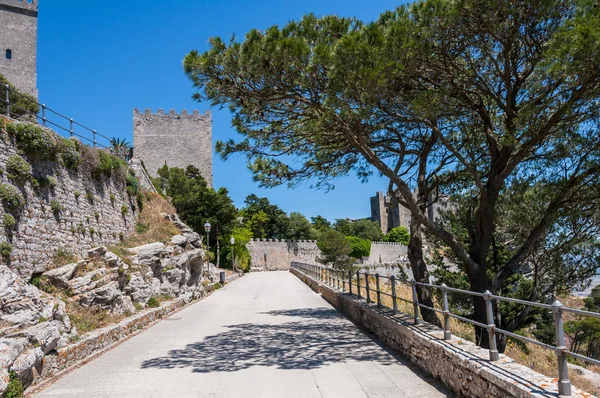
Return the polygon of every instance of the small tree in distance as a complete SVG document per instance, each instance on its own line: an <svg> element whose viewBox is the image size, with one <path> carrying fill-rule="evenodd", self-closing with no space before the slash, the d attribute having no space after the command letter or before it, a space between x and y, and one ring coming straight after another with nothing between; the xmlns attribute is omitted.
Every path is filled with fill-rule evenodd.
<svg viewBox="0 0 600 398"><path fill-rule="evenodd" d="M392 229L389 233L384 236L384 242L396 242L401 243L405 245L408 245L410 237L408 230L404 226L400 226Z"/></svg>
<svg viewBox="0 0 600 398"><path fill-rule="evenodd" d="M320 262L324 264L331 264L334 268L342 270L352 270L352 265L355 261L354 257L349 257L352 250L350 243L343 234L333 229L329 229L321 234L320 240L316 243L321 251L322 256L317 259Z"/></svg>

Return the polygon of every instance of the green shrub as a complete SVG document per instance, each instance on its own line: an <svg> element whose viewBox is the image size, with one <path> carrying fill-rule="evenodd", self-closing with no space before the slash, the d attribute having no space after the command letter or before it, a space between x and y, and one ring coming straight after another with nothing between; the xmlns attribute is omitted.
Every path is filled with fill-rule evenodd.
<svg viewBox="0 0 600 398"><path fill-rule="evenodd" d="M13 155L8 158L6 164L6 168L9 178L18 183L22 184L27 181L30 177L31 171L31 167L25 159L18 155Z"/></svg>
<svg viewBox="0 0 600 398"><path fill-rule="evenodd" d="M112 205L114 205L114 203L116 199L115 195L111 193L109 197Z"/></svg>
<svg viewBox="0 0 600 398"><path fill-rule="evenodd" d="M140 223L138 222L136 225L136 233L141 234L147 231L149 227L149 225L148 224Z"/></svg>
<svg viewBox="0 0 600 398"><path fill-rule="evenodd" d="M135 196L138 194L139 190L139 182L136 176L131 174L128 174L125 178L126 185L127 189L127 193L131 196Z"/></svg>
<svg viewBox="0 0 600 398"><path fill-rule="evenodd" d="M4 214L3 219L3 225L5 229L10 230L14 228L16 224L15 218L12 215L8 214Z"/></svg>
<svg viewBox="0 0 600 398"><path fill-rule="evenodd" d="M122 205L121 208L121 212L124 217L125 217L129 210L128 206L126 205Z"/></svg>
<svg viewBox="0 0 600 398"><path fill-rule="evenodd" d="M367 239L363 239L355 236L348 236L346 238L350 245L352 250L349 255L351 257L357 258L369 256L371 248L371 241Z"/></svg>
<svg viewBox="0 0 600 398"><path fill-rule="evenodd" d="M51 207L53 213L58 214L62 209L62 207L59 201L55 199L52 199L50 203L50 207Z"/></svg>
<svg viewBox="0 0 600 398"><path fill-rule="evenodd" d="M9 374L9 383L5 392L3 396L5 398L20 398L24 397L24 390L23 386L21 382L18 378L15 372L10 371Z"/></svg>
<svg viewBox="0 0 600 398"><path fill-rule="evenodd" d="M81 194L80 191L76 191L75 190L74 195L76 199L77 200L78 200Z"/></svg>
<svg viewBox="0 0 600 398"><path fill-rule="evenodd" d="M0 245L0 255L6 259L7 258L11 256L13 248L12 245L6 242L1 242Z"/></svg>
<svg viewBox="0 0 600 398"><path fill-rule="evenodd" d="M0 98L5 101L6 97L6 85L9 85L9 98L11 106L11 116L16 119L17 119L26 114L39 114L39 106L36 98L31 95L18 90L6 77L0 74ZM0 114L7 114L6 105L4 101L0 101Z"/></svg>
<svg viewBox="0 0 600 398"><path fill-rule="evenodd" d="M56 177L51 176L49 177L48 178L48 184L51 188L55 188L57 185L57 181Z"/></svg>
<svg viewBox="0 0 600 398"><path fill-rule="evenodd" d="M96 220L97 221L98 221L100 217L100 214L97 210L94 214L94 216Z"/></svg>
<svg viewBox="0 0 600 398"><path fill-rule="evenodd" d="M68 168L73 169L77 169L80 163L82 156L80 152L80 143L77 139L73 138L65 139L67 138L62 138L60 142L60 157L63 164Z"/></svg>
<svg viewBox="0 0 600 398"><path fill-rule="evenodd" d="M123 241L124 239L124 234L123 232L119 232L119 237L120 241Z"/></svg>
<svg viewBox="0 0 600 398"><path fill-rule="evenodd" d="M26 123L20 123L11 128L9 132L14 136L17 148L25 152L28 156L43 160L55 160L58 153L60 137L51 131L47 131L34 124Z"/></svg>
<svg viewBox="0 0 600 398"><path fill-rule="evenodd" d="M138 302L134 302L133 304L135 309L138 311L142 310L143 308L143 306Z"/></svg>
<svg viewBox="0 0 600 398"><path fill-rule="evenodd" d="M90 227L89 230L91 236L93 236L95 233L96 232L94 227Z"/></svg>
<svg viewBox="0 0 600 398"><path fill-rule="evenodd" d="M147 305L148 307L152 308L156 308L160 306L160 302L159 301L156 297L153 296L148 300Z"/></svg>
<svg viewBox="0 0 600 398"><path fill-rule="evenodd" d="M15 187L11 185L5 184L0 184L0 199L8 209L12 210L16 210L21 208L24 204L24 200L23 196L19 190Z"/></svg>
<svg viewBox="0 0 600 398"><path fill-rule="evenodd" d="M99 159L99 163L97 167L92 171L92 176L97 179L101 179L103 177L109 177L119 170L126 167L126 162L120 158L116 156L110 154L103 150L99 150L98 153Z"/></svg>
<svg viewBox="0 0 600 398"><path fill-rule="evenodd" d="M38 323L43 323L48 321L48 319L46 317L42 316L38 319Z"/></svg>
<svg viewBox="0 0 600 398"><path fill-rule="evenodd" d="M86 196L89 202L92 204L94 203L94 198L92 192L90 190L86 190Z"/></svg>

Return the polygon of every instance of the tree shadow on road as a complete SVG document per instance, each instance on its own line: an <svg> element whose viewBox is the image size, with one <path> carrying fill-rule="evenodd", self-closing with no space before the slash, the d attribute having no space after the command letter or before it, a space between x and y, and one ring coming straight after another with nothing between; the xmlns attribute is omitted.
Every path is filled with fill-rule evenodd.
<svg viewBox="0 0 600 398"><path fill-rule="evenodd" d="M148 360L142 363L142 368L191 368L195 372L205 373L212 372L232 372L255 366L275 366L280 369L313 369L329 364L348 360L363 361L376 361L380 364L389 364L397 361L389 355L382 355L378 345L346 321L334 310L323 308L274 311L264 314L288 316L298 316L305 319L301 322L290 322L279 324L258 324L252 323L229 325L226 332L206 337L200 342L189 344L184 348L170 351L168 355Z"/></svg>

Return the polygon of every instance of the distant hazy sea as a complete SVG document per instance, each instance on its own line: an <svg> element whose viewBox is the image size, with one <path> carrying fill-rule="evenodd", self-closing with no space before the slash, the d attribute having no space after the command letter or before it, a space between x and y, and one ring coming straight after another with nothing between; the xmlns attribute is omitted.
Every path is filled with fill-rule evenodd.
<svg viewBox="0 0 600 398"><path fill-rule="evenodd" d="M600 285L600 275L596 275L598 276L593 277L590 285L586 290L582 291L574 291L573 294L577 296L582 296L584 297L589 295L591 291L595 286Z"/></svg>

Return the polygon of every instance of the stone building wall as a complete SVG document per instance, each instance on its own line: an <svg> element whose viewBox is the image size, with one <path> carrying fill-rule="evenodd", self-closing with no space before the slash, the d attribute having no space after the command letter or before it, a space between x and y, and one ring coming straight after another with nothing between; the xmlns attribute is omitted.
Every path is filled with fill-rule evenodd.
<svg viewBox="0 0 600 398"><path fill-rule="evenodd" d="M19 89L26 93L37 96L36 71L38 0L0 0L0 73ZM12 56L9 60L6 55L7 50L11 50Z"/></svg>
<svg viewBox="0 0 600 398"><path fill-rule="evenodd" d="M6 162L11 155L17 154L17 150L6 135L0 134L0 167L3 171L0 175L0 183L18 188L26 201L24 207L17 212L11 212L15 217L17 224L11 232L2 226L3 216L8 212L4 205L0 203L0 242L9 242L13 248L8 267L26 280L33 274L47 270L59 248L82 255L91 247L119 243L121 233L124 237L135 229L136 210L135 199L131 200L127 194L125 183L114 177L98 181L83 173L64 168L54 162L31 162L33 177L50 176L56 178L56 186L40 187L36 193L29 181L18 187L7 177ZM51 209L51 200L57 200L62 208L57 217ZM121 208L124 204L127 208L127 213L123 216ZM88 190L92 196L93 204L87 197ZM115 201L110 201L113 194ZM75 192L80 193L77 199ZM0 262L7 262L0 258Z"/></svg>
<svg viewBox="0 0 600 398"><path fill-rule="evenodd" d="M296 241L272 239L254 239L247 244L251 257L251 265L254 269L270 271L275 270L288 270L291 262L300 262L310 264L318 264L317 259L321 254L315 240L300 241ZM363 259L362 263L366 265L387 264L396 264L403 261L406 261L407 247L399 243L377 242L372 242L371 253L368 258Z"/></svg>
<svg viewBox="0 0 600 398"><path fill-rule="evenodd" d="M134 130L134 157L142 160L150 176L156 177L158 169L166 164L170 167L186 168L189 164L197 167L202 175L207 181L208 185L212 187L212 117L209 111L203 114L195 110L190 115L185 109L179 114L172 110L166 114L161 108L154 114L148 108L143 113L134 108L133 118Z"/></svg>

